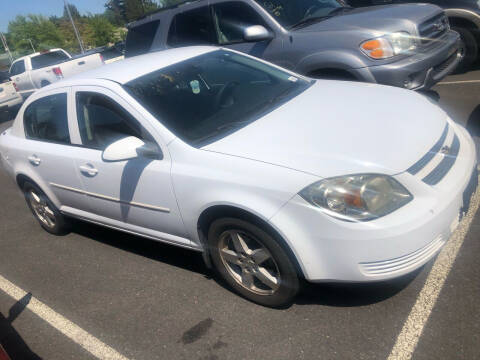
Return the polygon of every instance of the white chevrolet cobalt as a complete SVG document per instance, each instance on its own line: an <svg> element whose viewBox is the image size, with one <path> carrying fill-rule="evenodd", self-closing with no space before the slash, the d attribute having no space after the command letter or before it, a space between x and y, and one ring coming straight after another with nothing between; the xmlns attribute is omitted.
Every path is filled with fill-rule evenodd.
<svg viewBox="0 0 480 360"><path fill-rule="evenodd" d="M396 88L367 84L309 79L257 59L231 51L208 47L190 47L143 55L87 72L37 91L22 106L12 127L0 135L0 148L3 165L25 194L28 205L42 227L53 234L65 233L72 217L202 252L205 259L236 292L253 301L268 306L283 306L292 301L302 281L373 281L393 278L417 269L433 257L447 241L470 203L470 196L477 186L476 153L470 135L423 95Z"/></svg>

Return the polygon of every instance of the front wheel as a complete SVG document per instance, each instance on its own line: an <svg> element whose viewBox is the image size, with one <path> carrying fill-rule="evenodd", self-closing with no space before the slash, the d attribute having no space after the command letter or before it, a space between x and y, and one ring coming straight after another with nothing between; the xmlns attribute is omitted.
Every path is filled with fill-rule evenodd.
<svg viewBox="0 0 480 360"><path fill-rule="evenodd" d="M272 236L256 225L245 221L233 218L223 218L213 222L209 230L208 239L213 263L220 276L238 293L249 300L262 305L272 307L282 307L290 304L300 289L300 283L296 269L286 252L282 247Z"/></svg>
<svg viewBox="0 0 480 360"><path fill-rule="evenodd" d="M461 40L461 44L459 50L463 55L463 58L457 67L454 73L461 73L469 70L472 65L477 59L479 50L476 38L469 30L464 28L452 27L452 29L460 34Z"/></svg>

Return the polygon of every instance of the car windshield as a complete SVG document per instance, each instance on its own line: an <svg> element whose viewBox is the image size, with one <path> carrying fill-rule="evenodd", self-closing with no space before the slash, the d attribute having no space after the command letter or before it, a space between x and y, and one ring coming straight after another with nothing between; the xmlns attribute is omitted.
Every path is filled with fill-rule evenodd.
<svg viewBox="0 0 480 360"><path fill-rule="evenodd" d="M63 62L70 59L63 51L53 51L44 53L31 58L32 70L38 69L49 66L55 65Z"/></svg>
<svg viewBox="0 0 480 360"><path fill-rule="evenodd" d="M270 13L270 15L286 28L291 28L303 23L308 19L321 19L329 16L347 6L347 4L342 0L261 0L255 0L257 3Z"/></svg>
<svg viewBox="0 0 480 360"><path fill-rule="evenodd" d="M191 145L199 147L219 139L258 119L308 88L311 82L303 78L246 56L223 50L217 50L170 66L138 78L124 85L125 89L175 135Z"/></svg>

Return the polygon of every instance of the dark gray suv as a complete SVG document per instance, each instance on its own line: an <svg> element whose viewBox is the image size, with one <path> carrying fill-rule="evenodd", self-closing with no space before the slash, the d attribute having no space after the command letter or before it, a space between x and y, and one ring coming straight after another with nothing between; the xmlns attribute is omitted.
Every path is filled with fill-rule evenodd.
<svg viewBox="0 0 480 360"><path fill-rule="evenodd" d="M476 0L421 0L424 2L431 3L443 8L448 18L453 30L457 31L460 34L462 41L461 45L464 56L458 67L458 71L468 71L470 67L478 58L480 43L480 1ZM348 0L349 5L357 7L392 4L409 3L418 2L415 0Z"/></svg>
<svg viewBox="0 0 480 360"><path fill-rule="evenodd" d="M161 10L129 25L126 47L126 57L173 47L206 44L226 47L250 54L311 77L347 79L391 85L415 90L428 89L455 69L462 57L459 47L459 34L450 30L448 20L442 9L434 5L414 4L381 6L356 9L346 5L343 0L197 0Z"/></svg>

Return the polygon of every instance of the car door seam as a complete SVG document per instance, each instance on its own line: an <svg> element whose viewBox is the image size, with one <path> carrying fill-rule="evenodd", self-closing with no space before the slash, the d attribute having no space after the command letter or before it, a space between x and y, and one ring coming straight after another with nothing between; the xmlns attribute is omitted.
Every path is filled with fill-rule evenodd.
<svg viewBox="0 0 480 360"><path fill-rule="evenodd" d="M170 213L170 209L168 208L156 206L153 205L136 202L131 201L131 202L121 200L121 199L90 192L58 184L50 182L50 185L57 188L78 193L86 195L91 197L98 198L122 204L125 204L137 207L144 208L157 211L166 213Z"/></svg>

